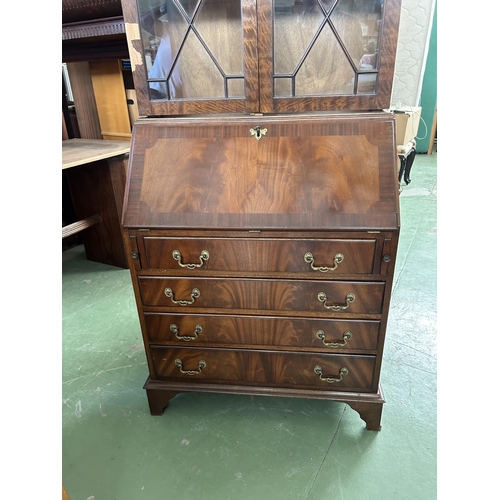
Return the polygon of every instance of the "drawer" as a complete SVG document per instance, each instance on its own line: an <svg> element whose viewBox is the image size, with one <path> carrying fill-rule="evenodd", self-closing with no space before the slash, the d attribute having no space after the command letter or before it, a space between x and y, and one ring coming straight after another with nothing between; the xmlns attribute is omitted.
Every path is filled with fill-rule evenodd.
<svg viewBox="0 0 500 500"><path fill-rule="evenodd" d="M194 278L182 278L138 277L141 299L144 306L169 307L231 309L318 312L342 314L348 313L381 314L385 284L381 282L317 281L240 279Z"/></svg>
<svg viewBox="0 0 500 500"><path fill-rule="evenodd" d="M195 238L182 239L155 236L143 238L144 252L143 269L162 270L179 269L217 271L244 272L279 272L323 274L373 274L376 239L306 239L302 240L234 238L215 238L211 239Z"/></svg>
<svg viewBox="0 0 500 500"><path fill-rule="evenodd" d="M191 315L160 313L145 313L144 317L148 338L151 343L177 344L194 346L219 345L249 346L258 347L306 348L321 349L325 351L375 351L377 347L380 322L364 320L346 320L258 317L218 315Z"/></svg>
<svg viewBox="0 0 500 500"><path fill-rule="evenodd" d="M329 390L368 391L372 390L376 357L372 356L281 352L277 351L260 351L219 349L177 348L155 346L150 348L156 379L183 381L193 383L232 383L242 385L259 385Z"/></svg>

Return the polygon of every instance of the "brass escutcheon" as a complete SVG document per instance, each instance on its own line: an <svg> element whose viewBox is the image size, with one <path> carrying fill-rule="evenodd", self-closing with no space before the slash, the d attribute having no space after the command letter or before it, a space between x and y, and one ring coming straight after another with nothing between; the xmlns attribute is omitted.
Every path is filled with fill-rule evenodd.
<svg viewBox="0 0 500 500"><path fill-rule="evenodd" d="M255 137L258 141L259 140L264 136L265 136L267 132L267 128L261 128L260 126L256 126L256 127L250 129L250 131L251 135Z"/></svg>

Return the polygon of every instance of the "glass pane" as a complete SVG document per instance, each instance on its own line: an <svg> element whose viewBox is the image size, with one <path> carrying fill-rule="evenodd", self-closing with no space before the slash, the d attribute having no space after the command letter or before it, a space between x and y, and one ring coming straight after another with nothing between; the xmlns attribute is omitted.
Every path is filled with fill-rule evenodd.
<svg viewBox="0 0 500 500"><path fill-rule="evenodd" d="M317 33L325 17L316 1L311 5L295 5L295 0L275 0L274 37L274 73L277 75L293 73L314 37ZM304 0L304 3L308 3L308 0Z"/></svg>
<svg viewBox="0 0 500 500"><path fill-rule="evenodd" d="M292 78L274 78L274 95L278 97L292 97Z"/></svg>
<svg viewBox="0 0 500 500"><path fill-rule="evenodd" d="M139 0L141 35L145 53L151 99L226 98L224 82L226 75L244 77L243 62L243 40L241 12L241 2L229 0ZM240 93L241 84L235 90L235 83L227 83L229 93Z"/></svg>
<svg viewBox="0 0 500 500"><path fill-rule="evenodd" d="M297 74L296 81L296 96L344 94L352 94L354 89L354 79L355 73L340 45L329 26L326 24L311 50Z"/></svg>
<svg viewBox="0 0 500 500"><path fill-rule="evenodd" d="M174 72L178 72L180 76L180 91L177 97L188 98L225 98L224 83L224 78L194 32L190 30L174 67Z"/></svg>
<svg viewBox="0 0 500 500"><path fill-rule="evenodd" d="M181 6L185 14L191 19L192 19L195 13L197 7L200 1L201 0L178 0L178 2ZM169 1L172 2L172 0Z"/></svg>
<svg viewBox="0 0 500 500"><path fill-rule="evenodd" d="M245 95L245 89L244 85L245 83L243 78L236 79L227 79L228 93L228 98L243 98Z"/></svg>
<svg viewBox="0 0 500 500"><path fill-rule="evenodd" d="M338 32L342 41L346 47L353 62L359 70L373 70L378 68L378 64L377 57L379 49L379 40L382 4L383 0L340 0L338 4L333 11L330 18Z"/></svg>
<svg viewBox="0 0 500 500"><path fill-rule="evenodd" d="M241 11L240 2L236 1L206 0L203 5L200 12L195 21L195 26L206 44L225 74L238 74L243 75L243 37Z"/></svg>
<svg viewBox="0 0 500 500"><path fill-rule="evenodd" d="M383 0L274 0L274 76L283 75L296 76L296 84L295 95L299 96L364 93L374 93L376 88ZM281 78L275 80L275 96L285 96L287 91ZM357 73L358 83L357 90L354 84Z"/></svg>
<svg viewBox="0 0 500 500"><path fill-rule="evenodd" d="M375 73L367 73L365 74L361 73L358 77L358 85L357 94L370 94L376 92L377 74Z"/></svg>
<svg viewBox="0 0 500 500"><path fill-rule="evenodd" d="M139 0L139 7L141 35L145 53L146 65L149 79L160 80L149 83L152 99L165 99L167 95L167 79L169 79L169 95L173 98L178 97L180 90L180 79L179 68L173 69L176 54L188 32L188 23L172 0Z"/></svg>
<svg viewBox="0 0 500 500"><path fill-rule="evenodd" d="M327 12L331 9L332 6L335 1L336 0L321 0L321 3L324 7Z"/></svg>

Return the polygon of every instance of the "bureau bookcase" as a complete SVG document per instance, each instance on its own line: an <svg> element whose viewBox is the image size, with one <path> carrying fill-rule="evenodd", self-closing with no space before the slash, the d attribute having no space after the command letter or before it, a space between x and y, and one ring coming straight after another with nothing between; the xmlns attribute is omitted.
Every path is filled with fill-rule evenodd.
<svg viewBox="0 0 500 500"><path fill-rule="evenodd" d="M347 403L360 414L368 429L379 430L384 399L380 376L399 232L399 190L393 116L382 109L389 106L400 9L400 0L171 0L159 3L152 0L122 0L128 43L141 118L134 123L122 223L149 371L145 386L151 413L159 416L178 392L213 392L328 399Z"/></svg>

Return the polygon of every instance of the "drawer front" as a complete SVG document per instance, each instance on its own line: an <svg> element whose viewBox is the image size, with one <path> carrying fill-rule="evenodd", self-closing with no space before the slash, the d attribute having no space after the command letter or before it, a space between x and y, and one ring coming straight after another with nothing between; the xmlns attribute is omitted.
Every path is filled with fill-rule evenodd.
<svg viewBox="0 0 500 500"><path fill-rule="evenodd" d="M243 385L260 385L328 390L368 391L373 390L375 356L357 356L330 354L296 353L273 351L259 351L218 349L172 348L154 346L150 347L156 378L197 383L231 383Z"/></svg>
<svg viewBox="0 0 500 500"><path fill-rule="evenodd" d="M214 345L269 346L288 348L318 348L326 352L347 351L375 351L377 347L380 322L376 321L285 318L214 315L194 315L151 313L145 313L144 317L148 337L151 343L176 344L194 346Z"/></svg>
<svg viewBox="0 0 500 500"><path fill-rule="evenodd" d="M246 279L176 278L140 277L138 281L143 305L161 307L209 308L230 309L316 312L377 314L381 313L385 283L373 282L267 280Z"/></svg>
<svg viewBox="0 0 500 500"><path fill-rule="evenodd" d="M201 239L189 238L183 239L163 237L143 237L145 258L143 264L145 269L161 270L180 269L215 271L248 272L279 272L329 274L373 274L376 239L296 240L228 238Z"/></svg>

